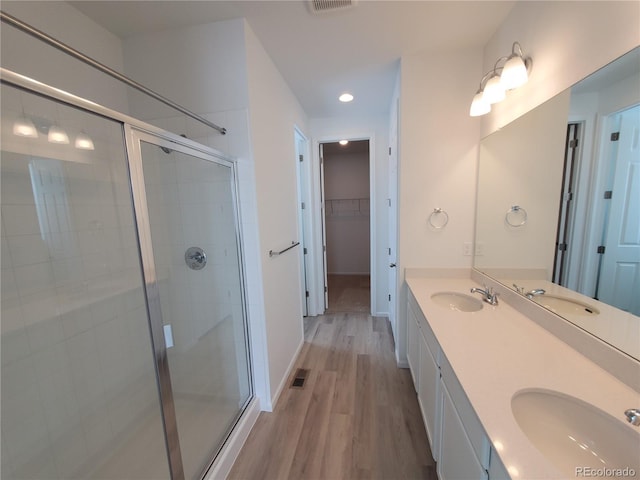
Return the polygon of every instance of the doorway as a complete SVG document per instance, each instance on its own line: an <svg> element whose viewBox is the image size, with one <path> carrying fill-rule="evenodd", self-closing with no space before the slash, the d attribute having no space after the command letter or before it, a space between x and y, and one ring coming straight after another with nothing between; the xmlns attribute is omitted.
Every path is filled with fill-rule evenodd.
<svg viewBox="0 0 640 480"><path fill-rule="evenodd" d="M327 283L327 306L326 313L345 312L371 313L371 239L370 168L370 151L369 140L321 143L321 167L323 182L325 252L325 267Z"/></svg>

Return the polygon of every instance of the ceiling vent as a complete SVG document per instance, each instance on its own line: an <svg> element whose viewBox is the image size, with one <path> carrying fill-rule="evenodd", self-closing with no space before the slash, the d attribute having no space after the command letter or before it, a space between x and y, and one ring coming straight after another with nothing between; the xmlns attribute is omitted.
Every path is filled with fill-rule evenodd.
<svg viewBox="0 0 640 480"><path fill-rule="evenodd" d="M310 11L314 14L322 14L346 10L354 7L357 1L358 0L309 0L308 4L309 4Z"/></svg>

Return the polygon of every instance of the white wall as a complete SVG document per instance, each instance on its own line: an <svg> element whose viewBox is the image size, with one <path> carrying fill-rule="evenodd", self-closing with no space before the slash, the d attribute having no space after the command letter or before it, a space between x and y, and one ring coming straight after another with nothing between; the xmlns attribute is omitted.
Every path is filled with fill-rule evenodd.
<svg viewBox="0 0 640 480"><path fill-rule="evenodd" d="M374 233L371 245L371 264L372 286L372 314L381 316L388 315L388 295L390 291L388 283L388 186L387 179L389 154L388 156L389 120L387 115L362 117L320 118L310 119L309 123L312 134L312 172L313 176L312 187L312 194L315 204L319 205L320 200L319 185L319 143L344 139L356 140L361 139L370 139L370 152L372 156L370 179L371 183L371 208L375 214L370 220ZM314 213L315 234L313 247L317 253L322 249L319 211ZM313 255L316 261L315 270L318 276L322 277L322 255ZM315 294L319 299L324 293L316 290ZM319 291L324 283L318 279Z"/></svg>
<svg viewBox="0 0 640 480"><path fill-rule="evenodd" d="M495 105L492 112L482 119L482 136L487 135L571 86L586 76L640 44L640 1L558 1L548 2L526 1L517 2L506 19L485 47L484 53L483 72L477 71L476 76L479 81L481 74L490 71L498 57L510 54L513 41L519 41L526 55L532 56L533 64L529 82L524 86L508 94L507 100ZM467 93L469 104L475 90L471 89Z"/></svg>
<svg viewBox="0 0 640 480"><path fill-rule="evenodd" d="M284 248L294 241L298 241L297 188L297 160L295 148L294 131L297 126L303 134L307 135L307 120L302 108L250 27L245 23L248 89L250 110L250 133L254 157L260 245L259 257L261 262L265 304L266 333L269 356L269 375L272 401L276 400L286 380L286 376L303 344L302 304L300 256L294 250L279 256L270 258L267 252Z"/></svg>
<svg viewBox="0 0 640 480"><path fill-rule="evenodd" d="M369 153L365 152L351 154L337 153L327 154L325 151L324 160L326 237L327 243L327 273L338 274L370 274L370 222Z"/></svg>
<svg viewBox="0 0 640 480"><path fill-rule="evenodd" d="M399 254L398 263L399 283L396 352L400 364L404 364L406 356L406 287L404 283L404 268L445 267L470 267L472 256L463 256L463 243L473 241L476 172L480 126L478 120L468 116L469 102L465 92L473 92L477 87L476 72L481 66L481 50L477 48L434 53L430 52L405 56L401 61L400 97L399 194ZM442 208L449 216L448 225L438 230L429 226L428 218L435 208Z"/></svg>

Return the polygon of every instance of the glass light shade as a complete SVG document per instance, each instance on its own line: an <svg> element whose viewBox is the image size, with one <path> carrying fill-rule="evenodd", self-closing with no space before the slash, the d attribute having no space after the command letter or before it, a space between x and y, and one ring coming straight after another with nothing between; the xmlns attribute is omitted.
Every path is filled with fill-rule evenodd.
<svg viewBox="0 0 640 480"><path fill-rule="evenodd" d="M524 61L520 55L512 55L505 64L500 78L500 82L505 90L509 90L514 89L523 85L528 81L528 75L527 68Z"/></svg>
<svg viewBox="0 0 640 480"><path fill-rule="evenodd" d="M483 91L478 91L474 97L471 105L469 115L473 117L478 116L484 115L490 112L491 108L491 105L483 99Z"/></svg>
<svg viewBox="0 0 640 480"><path fill-rule="evenodd" d="M63 144L69 144L69 139L67 133L61 128L54 125L49 128L48 137L48 141L52 143Z"/></svg>
<svg viewBox="0 0 640 480"><path fill-rule="evenodd" d="M487 82L484 88L483 99L486 103L493 104L503 100L506 96L504 87L502 86L499 75L495 74Z"/></svg>
<svg viewBox="0 0 640 480"><path fill-rule="evenodd" d="M13 134L19 136L24 137L37 138L38 134L35 126L32 121L25 117L21 117L13 123Z"/></svg>
<svg viewBox="0 0 640 480"><path fill-rule="evenodd" d="M85 133L81 132L76 138L75 143L75 147L79 149L88 150L95 150L94 144L91 138Z"/></svg>

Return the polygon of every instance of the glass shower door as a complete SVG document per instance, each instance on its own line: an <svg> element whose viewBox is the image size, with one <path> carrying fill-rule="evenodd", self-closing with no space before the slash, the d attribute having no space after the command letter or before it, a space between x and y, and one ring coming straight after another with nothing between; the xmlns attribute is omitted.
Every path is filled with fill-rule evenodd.
<svg viewBox="0 0 640 480"><path fill-rule="evenodd" d="M250 399L251 389L244 309L233 163L139 132L133 132L133 143L141 158L139 166L132 168L133 181L144 184L146 205L136 205L139 226L148 212L149 249L154 253L146 260L145 271L153 328L162 334L166 356L165 381L170 381L177 434L168 439L170 449L180 449L185 479L199 479L205 473Z"/></svg>

